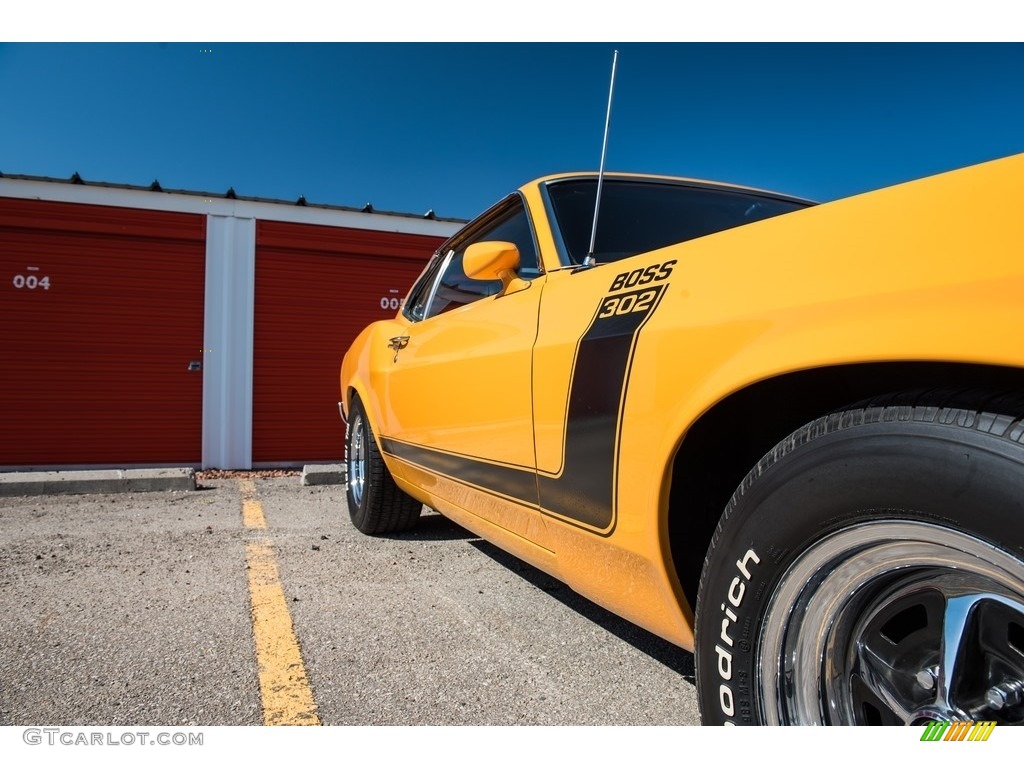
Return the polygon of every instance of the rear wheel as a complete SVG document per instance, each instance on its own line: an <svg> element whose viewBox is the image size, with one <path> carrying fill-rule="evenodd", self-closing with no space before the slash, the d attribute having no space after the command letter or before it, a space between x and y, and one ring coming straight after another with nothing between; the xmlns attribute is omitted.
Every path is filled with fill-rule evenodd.
<svg viewBox="0 0 1024 768"><path fill-rule="evenodd" d="M938 720L983 720L1024 723L1024 426L1018 418L966 410L916 405L858 409L830 415L797 431L765 457L740 485L719 525L703 572L697 608L697 678L702 717L706 723L765 724L915 724Z"/></svg>
<svg viewBox="0 0 1024 768"><path fill-rule="evenodd" d="M378 450L375 438L365 411L358 396L353 396L346 438L347 498L350 516L355 527L363 533L372 535L402 532L411 528L415 525L422 511L422 504L408 495L396 485Z"/></svg>

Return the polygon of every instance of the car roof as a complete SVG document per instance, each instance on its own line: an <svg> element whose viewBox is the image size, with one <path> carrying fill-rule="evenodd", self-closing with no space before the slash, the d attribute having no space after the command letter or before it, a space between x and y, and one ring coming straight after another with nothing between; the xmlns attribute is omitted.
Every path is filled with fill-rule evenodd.
<svg viewBox="0 0 1024 768"><path fill-rule="evenodd" d="M801 202L812 205L817 201L771 190L724 182L686 177L644 173L626 172L611 172L605 171L604 179L663 182L718 189L723 189L769 196ZM596 179L600 173L593 171L578 171L576 172L563 172L539 177L521 186L520 190L544 185L554 182L576 179Z"/></svg>

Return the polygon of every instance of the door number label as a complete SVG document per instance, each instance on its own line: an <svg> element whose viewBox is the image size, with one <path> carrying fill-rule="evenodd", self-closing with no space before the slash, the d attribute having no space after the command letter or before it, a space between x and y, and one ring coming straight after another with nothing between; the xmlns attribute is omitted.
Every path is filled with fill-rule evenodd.
<svg viewBox="0 0 1024 768"><path fill-rule="evenodd" d="M12 284L15 289L19 289L36 290L36 289L49 290L50 286L50 277L47 275L39 275L39 267L29 266L25 270L27 274L15 274L12 279Z"/></svg>

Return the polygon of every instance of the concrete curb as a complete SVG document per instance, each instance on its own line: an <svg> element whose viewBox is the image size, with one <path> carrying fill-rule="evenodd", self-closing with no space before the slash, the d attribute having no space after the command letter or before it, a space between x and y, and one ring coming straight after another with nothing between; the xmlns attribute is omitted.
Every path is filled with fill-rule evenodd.
<svg viewBox="0 0 1024 768"><path fill-rule="evenodd" d="M0 497L54 494L77 494L190 490L195 490L195 469L185 468L130 469L126 470L96 470L29 472L0 472Z"/></svg>
<svg viewBox="0 0 1024 768"><path fill-rule="evenodd" d="M344 464L324 464L322 465L304 465L300 482L305 486L316 485L338 485L346 483L346 469Z"/></svg>

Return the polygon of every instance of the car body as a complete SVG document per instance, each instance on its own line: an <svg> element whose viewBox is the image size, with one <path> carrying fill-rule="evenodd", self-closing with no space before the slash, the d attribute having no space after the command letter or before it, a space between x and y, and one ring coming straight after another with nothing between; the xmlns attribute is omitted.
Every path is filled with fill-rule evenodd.
<svg viewBox="0 0 1024 768"><path fill-rule="evenodd" d="M596 174L560 174L528 183L470 223L437 251L394 318L370 324L349 348L340 370L341 407L348 424L349 509L355 525L366 533L395 533L413 526L423 504L564 582L593 601L696 655L699 700L705 723L885 723L938 719L1024 721L1024 343L1024 266L1016 198L1024 176L1023 154L821 205L778 194L710 182L619 174L604 175L595 235Z"/></svg>

